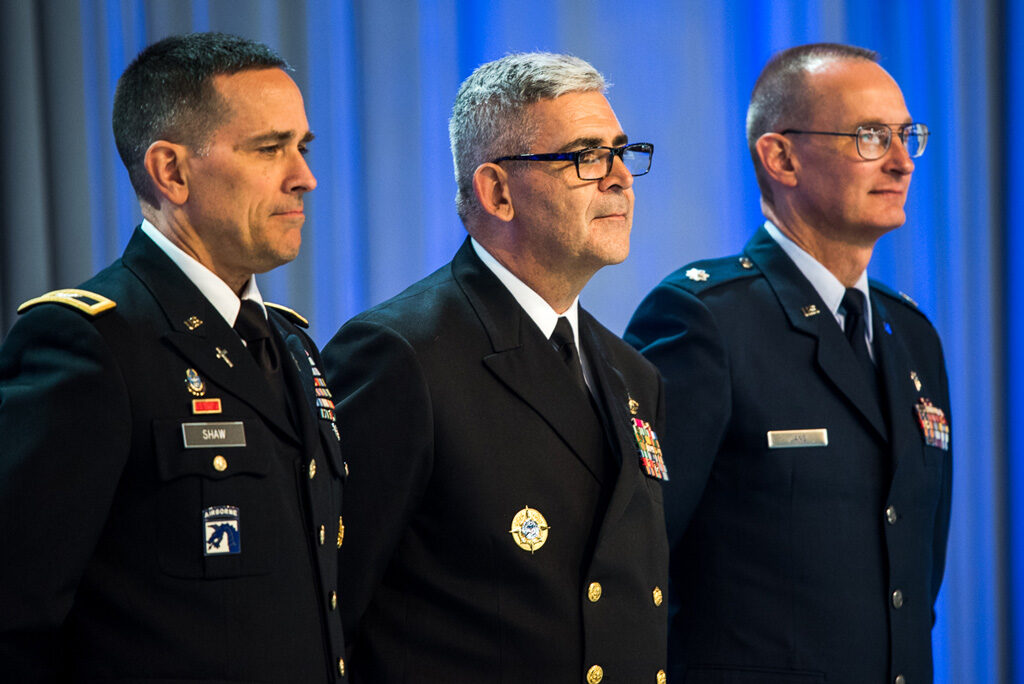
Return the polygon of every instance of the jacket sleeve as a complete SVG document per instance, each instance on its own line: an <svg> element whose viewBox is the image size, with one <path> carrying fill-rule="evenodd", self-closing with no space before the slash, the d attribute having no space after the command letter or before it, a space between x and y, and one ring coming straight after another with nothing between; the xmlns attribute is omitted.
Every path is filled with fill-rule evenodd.
<svg viewBox="0 0 1024 684"><path fill-rule="evenodd" d="M378 323L357 320L346 323L322 351L328 384L335 398L342 450L350 467L343 506L346 533L342 549L339 581L343 624L348 650L358 641L361 621L400 541L410 518L424 496L433 464L434 429L430 394L414 349L398 332Z"/></svg>
<svg viewBox="0 0 1024 684"><path fill-rule="evenodd" d="M670 476L665 488L665 509L669 542L673 546L679 541L700 498L731 415L731 394L729 369L725 345L712 312L693 294L669 282L662 282L644 299L628 325L624 338L658 368L664 379L666 402L666 418L662 446Z"/></svg>
<svg viewBox="0 0 1024 684"><path fill-rule="evenodd" d="M0 524L5 560L0 565L0 653L5 679L22 682L48 681L56 676L62 660L61 628L75 602L76 592L105 523L130 447L130 413L127 390L115 359L93 322L80 314L57 305L42 305L23 315L0 349Z"/></svg>

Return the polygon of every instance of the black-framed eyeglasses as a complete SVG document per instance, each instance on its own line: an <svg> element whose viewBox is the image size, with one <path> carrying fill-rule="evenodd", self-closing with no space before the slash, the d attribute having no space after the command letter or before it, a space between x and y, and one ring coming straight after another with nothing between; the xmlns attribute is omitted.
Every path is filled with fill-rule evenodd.
<svg viewBox="0 0 1024 684"><path fill-rule="evenodd" d="M572 152L517 155L506 156L495 159L492 163L507 161L574 161L579 180L600 180L608 176L611 172L615 156L618 156L632 176L642 176L649 172L653 154L653 144L639 142L616 147L601 146L588 148Z"/></svg>
<svg viewBox="0 0 1024 684"><path fill-rule="evenodd" d="M850 137L855 138L858 154L866 161L876 160L885 155L891 144L894 128L898 129L900 139L911 158L919 158L925 150L930 132L924 123L890 124L877 123L858 126L856 133L849 133L788 129L781 131L781 135L796 134L808 134Z"/></svg>

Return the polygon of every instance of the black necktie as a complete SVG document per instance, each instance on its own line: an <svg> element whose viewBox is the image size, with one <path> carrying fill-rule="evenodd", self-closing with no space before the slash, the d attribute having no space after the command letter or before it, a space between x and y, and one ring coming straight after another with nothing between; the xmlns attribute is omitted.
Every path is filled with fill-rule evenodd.
<svg viewBox="0 0 1024 684"><path fill-rule="evenodd" d="M240 310L235 323L234 328L245 342L249 351L259 366L269 377L278 370L278 357L272 340L268 321L259 304L252 300L244 299L241 303Z"/></svg>
<svg viewBox="0 0 1024 684"><path fill-rule="evenodd" d="M845 312L844 321L844 332L855 354L865 368L875 374L875 367L868 350L866 332L866 317L865 312L866 300L861 290L854 288L847 288L843 297L841 305Z"/></svg>
<svg viewBox="0 0 1024 684"><path fill-rule="evenodd" d="M552 334L549 339L554 348L559 352L563 361L572 374L579 388L589 396L582 369L580 357L575 342L572 328L568 319L562 315L558 320Z"/></svg>

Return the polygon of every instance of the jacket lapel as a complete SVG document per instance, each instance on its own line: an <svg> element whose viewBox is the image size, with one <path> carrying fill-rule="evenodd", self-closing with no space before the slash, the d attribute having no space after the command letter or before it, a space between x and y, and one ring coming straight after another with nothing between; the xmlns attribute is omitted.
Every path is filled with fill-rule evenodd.
<svg viewBox="0 0 1024 684"><path fill-rule="evenodd" d="M892 434L892 445L914 444L919 441L912 432L915 428L914 422L907 420L916 400L916 394L912 392L913 382L911 375L911 357L900 335L900 331L891 320L881 298L873 295L871 299L873 315L873 332L874 348L881 372L882 390L885 394L887 407ZM894 460L893 470L898 466L899 449L892 450Z"/></svg>
<svg viewBox="0 0 1024 684"><path fill-rule="evenodd" d="M594 331L597 322L582 307L579 312L580 338L592 377L598 385L598 393L606 421L605 430L620 470L602 525L614 524L625 510L641 477L640 472L634 433L630 425L629 404L630 397L627 384L619 370L615 367L599 337Z"/></svg>
<svg viewBox="0 0 1024 684"><path fill-rule="evenodd" d="M483 357L483 363L511 392L528 405L554 430L595 477L601 481L603 451L601 447L602 427L577 387L571 374L548 341L500 281L479 259L467 238L452 262L453 275L479 319L491 342L492 351Z"/></svg>
<svg viewBox="0 0 1024 684"><path fill-rule="evenodd" d="M834 318L811 284L767 232L762 227L747 244L744 251L762 272L772 288L792 327L817 339L816 362L821 372L868 422L882 440L888 440L888 433L877 398L852 349Z"/></svg>
<svg viewBox="0 0 1024 684"><path fill-rule="evenodd" d="M282 407L272 400L273 394L262 373L237 334L199 290L170 259L138 228L125 251L123 263L145 284L167 317L170 328L163 338L203 375L231 394L251 407L293 441L298 441L298 436Z"/></svg>

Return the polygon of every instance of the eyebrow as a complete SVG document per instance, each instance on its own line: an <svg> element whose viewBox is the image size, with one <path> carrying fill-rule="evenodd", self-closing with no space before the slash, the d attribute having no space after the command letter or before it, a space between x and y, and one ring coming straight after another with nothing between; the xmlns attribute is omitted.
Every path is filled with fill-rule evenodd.
<svg viewBox="0 0 1024 684"><path fill-rule="evenodd" d="M579 137L562 146L557 152L566 152L574 150L591 148L604 146L604 140L594 137ZM616 136L611 142L611 146L617 147L628 143L628 136L623 133Z"/></svg>
<svg viewBox="0 0 1024 684"><path fill-rule="evenodd" d="M295 138L296 134L294 131L280 131L272 130L272 131L254 136L247 139L235 147L235 149L249 148L258 147L265 144L272 143L285 143ZM315 136L311 131L307 131L298 142L301 144L306 144L313 140Z"/></svg>

